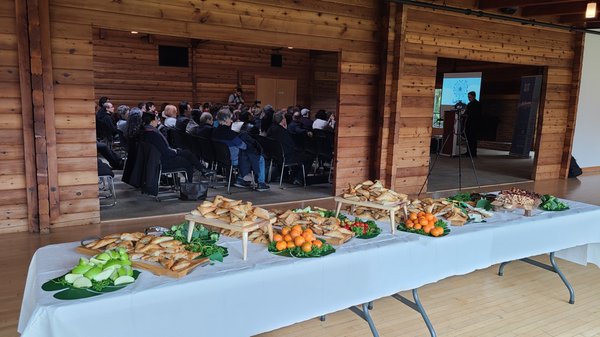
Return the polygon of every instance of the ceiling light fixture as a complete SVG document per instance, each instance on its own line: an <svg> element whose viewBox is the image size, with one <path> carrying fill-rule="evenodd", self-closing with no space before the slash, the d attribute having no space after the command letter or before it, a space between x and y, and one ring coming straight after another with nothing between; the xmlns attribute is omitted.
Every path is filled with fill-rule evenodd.
<svg viewBox="0 0 600 337"><path fill-rule="evenodd" d="M289 49L294 49L294 47L290 46L286 47Z"/></svg>
<svg viewBox="0 0 600 337"><path fill-rule="evenodd" d="M131 31L131 34L138 34L138 31Z"/></svg>
<svg viewBox="0 0 600 337"><path fill-rule="evenodd" d="M589 19L590 18L595 18L596 16L596 2L589 2L587 5L586 11L585 14L585 18Z"/></svg>

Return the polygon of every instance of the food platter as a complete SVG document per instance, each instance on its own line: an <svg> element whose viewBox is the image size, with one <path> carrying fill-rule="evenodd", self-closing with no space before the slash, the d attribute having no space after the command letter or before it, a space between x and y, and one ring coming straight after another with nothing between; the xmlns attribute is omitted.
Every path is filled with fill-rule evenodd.
<svg viewBox="0 0 600 337"><path fill-rule="evenodd" d="M322 239L317 239L322 242L322 246L319 248L314 248L309 252L304 252L300 247L288 248L280 251L276 247L276 242L271 242L268 247L269 252L275 255L287 257L302 258L316 258L326 256L331 254L337 251L331 245L327 243Z"/></svg>
<svg viewBox="0 0 600 337"><path fill-rule="evenodd" d="M401 209L403 209L406 215L406 205L404 202L396 204L384 205L372 202L365 201L361 201L349 200L339 196L334 198L335 202L337 203L336 210L336 216L338 216L341 211L343 205L346 204L351 205L350 213L353 215L356 215L354 206L359 206L374 209L382 210L386 212L389 216L391 229L392 234L395 234L396 224L396 216Z"/></svg>
<svg viewBox="0 0 600 337"><path fill-rule="evenodd" d="M99 290L79 288L74 287L73 285L65 281L66 274L48 281L41 286L44 291L58 291L53 295L56 299L65 300L71 300L92 297L119 290L127 286L129 284L117 285L119 286L109 285ZM139 270L134 270L132 278L137 279L140 274Z"/></svg>

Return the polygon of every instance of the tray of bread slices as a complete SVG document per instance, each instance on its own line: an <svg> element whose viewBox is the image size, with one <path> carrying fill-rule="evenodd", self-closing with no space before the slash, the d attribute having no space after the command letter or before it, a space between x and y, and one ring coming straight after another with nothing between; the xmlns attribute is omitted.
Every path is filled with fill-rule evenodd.
<svg viewBox="0 0 600 337"><path fill-rule="evenodd" d="M184 217L189 221L190 229L196 223L204 224L213 229L218 228L223 235L235 237L241 234L243 250L243 259L246 260L247 256L247 246L250 236L253 236L251 240L257 242L268 244L273 238L273 234L272 225L276 220L274 216L266 210L260 207L253 206L251 202L245 202L241 200L235 200L218 195L212 200L206 200ZM188 230L188 237L192 232ZM265 235L269 237L262 239Z"/></svg>
<svg viewBox="0 0 600 337"><path fill-rule="evenodd" d="M184 244L170 236L160 236L138 232L131 233L119 233L111 234L97 239L83 240L81 246L76 247L76 251L83 254L94 255L107 250L120 247L126 250L132 262L133 267L148 270L156 275L177 278L187 275L190 271L199 266L208 264L210 260L206 257L200 257L201 253L187 251Z"/></svg>

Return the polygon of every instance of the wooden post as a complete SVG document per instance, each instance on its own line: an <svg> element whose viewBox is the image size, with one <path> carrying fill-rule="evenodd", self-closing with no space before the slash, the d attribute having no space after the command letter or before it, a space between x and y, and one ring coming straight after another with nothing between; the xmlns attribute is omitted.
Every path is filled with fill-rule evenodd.
<svg viewBox="0 0 600 337"><path fill-rule="evenodd" d="M200 102L197 91L196 65L195 64L196 53L196 49L199 44L199 41L195 39L192 39L191 44L191 75L192 93L192 101L191 99L192 104L197 103L195 102Z"/></svg>
<svg viewBox="0 0 600 337"><path fill-rule="evenodd" d="M33 118L35 138L37 181L39 220L39 229L41 233L49 233L51 219L55 219L59 214L57 158L56 149L56 138L54 122L54 99L52 79L51 47L50 42L48 4L47 0L27 0L30 60L31 64L31 94L33 106Z"/></svg>
<svg viewBox="0 0 600 337"><path fill-rule="evenodd" d="M585 38L585 34L581 33L576 33L574 37L575 41L574 53L572 71L570 102L568 110L567 122L567 126L563 148L563 153L561 163L560 178L567 178L570 165L577 113L578 101L579 96L582 70L583 60L583 54Z"/></svg>
<svg viewBox="0 0 600 337"><path fill-rule="evenodd" d="M35 164L36 160L34 131L33 118L33 106L31 94L31 69L29 47L29 36L28 29L27 8L26 3L20 0L15 0L16 16L16 25L18 52L19 72L20 90L22 113L23 129L23 145L25 168L26 189L28 224L28 228L30 232L39 232L40 228L39 217L36 168Z"/></svg>
<svg viewBox="0 0 600 337"><path fill-rule="evenodd" d="M402 6L398 6L395 13L390 13L390 16L395 14L394 37L393 62L390 113L390 118L389 133L387 145L387 152L385 184L394 191L397 173L396 172L397 167L396 162L399 151L397 151L399 143L400 123L400 113L402 101L402 86L401 82L402 66L404 62L404 55L405 45L404 40L406 21L405 13Z"/></svg>

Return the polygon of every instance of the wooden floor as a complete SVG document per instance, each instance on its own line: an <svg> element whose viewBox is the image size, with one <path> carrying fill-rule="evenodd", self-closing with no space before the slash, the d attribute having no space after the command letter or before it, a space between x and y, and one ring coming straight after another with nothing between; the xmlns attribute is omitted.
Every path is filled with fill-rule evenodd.
<svg viewBox="0 0 600 337"><path fill-rule="evenodd" d="M558 259L558 264L571 282L576 292L576 304L568 304L568 292L556 274L519 262L510 263L505 270L505 277L496 276L497 266L474 272L465 276L453 277L423 287L419 290L422 301L439 336L600 336L600 270L596 265L582 266ZM113 221L99 225L75 227L57 230L48 235L21 233L0 236L0 265L2 285L0 289L0 337L18 336L16 329L28 264L35 250L44 245L79 240L84 237L123 231L139 230L150 225L175 223L181 220L180 216L168 218L150 218L133 221ZM261 335L265 336L370 336L368 324L348 309L327 315L327 320L323 322L316 318ZM419 314L392 297L375 300L372 315L381 336L428 336L428 332ZM593 204L600 204L600 175L591 175L573 179L521 184L516 186ZM322 199L293 205L300 206L311 204L333 207L332 199ZM282 309L293 304L293 300L283 300L276 296L267 296L276 305L283 302ZM586 226L600 225L600 224L574 224L574 230L585 230ZM482 190L496 190L500 187L489 186ZM274 285L272 289L281 289L282 285ZM539 255L538 260L542 261L547 257ZM448 195L450 191L434 195ZM282 208L292 205L277 205ZM409 298L410 293L401 293ZM319 305L317 297L314 305Z"/></svg>

